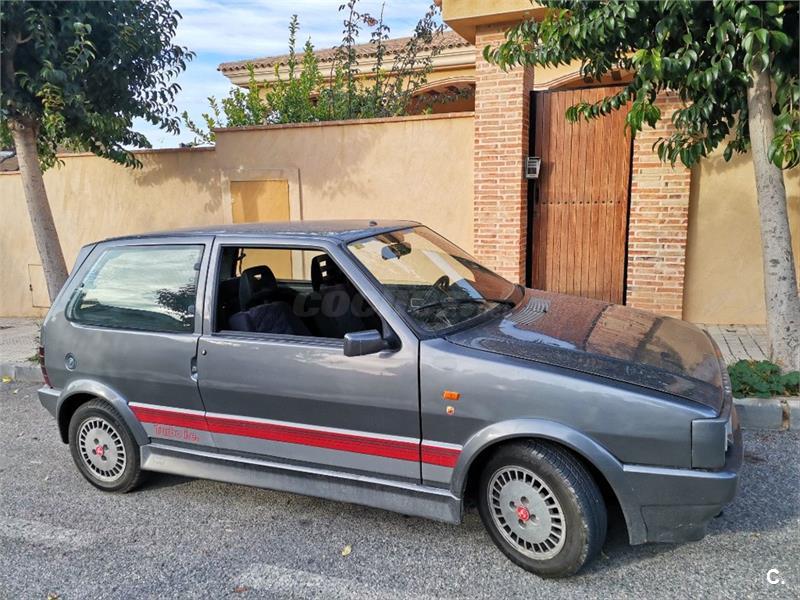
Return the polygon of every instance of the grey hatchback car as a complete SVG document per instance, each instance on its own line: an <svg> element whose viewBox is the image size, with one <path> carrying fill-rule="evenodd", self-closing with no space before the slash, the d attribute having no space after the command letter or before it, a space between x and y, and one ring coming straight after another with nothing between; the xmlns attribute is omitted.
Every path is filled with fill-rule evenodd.
<svg viewBox="0 0 800 600"><path fill-rule="evenodd" d="M460 522L466 506L475 504L493 542L515 563L546 578L573 574L598 553L606 536L608 510L620 510L631 543L688 541L702 538L707 524L735 495L743 446L727 375L714 342L701 330L682 321L604 302L528 289L507 281L428 228L409 221L303 222L247 224L130 236L87 245L43 323L41 356L46 385L38 392L41 402L53 416L81 474L100 490L126 492L136 487L144 471L181 474L347 501L453 523Z"/></svg>

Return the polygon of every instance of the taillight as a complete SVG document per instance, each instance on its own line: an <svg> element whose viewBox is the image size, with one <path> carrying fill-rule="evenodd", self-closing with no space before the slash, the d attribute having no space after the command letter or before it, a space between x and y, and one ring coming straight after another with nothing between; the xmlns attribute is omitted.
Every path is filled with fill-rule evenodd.
<svg viewBox="0 0 800 600"><path fill-rule="evenodd" d="M41 370L45 384L49 387L52 387L47 372L45 364L45 350L43 346L38 346L38 358Z"/></svg>

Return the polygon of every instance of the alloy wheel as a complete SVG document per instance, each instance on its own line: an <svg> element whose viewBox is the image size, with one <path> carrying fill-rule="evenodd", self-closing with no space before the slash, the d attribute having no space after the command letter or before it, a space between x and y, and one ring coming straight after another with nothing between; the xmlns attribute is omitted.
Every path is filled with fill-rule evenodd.
<svg viewBox="0 0 800 600"><path fill-rule="evenodd" d="M92 416L81 423L78 432L78 448L85 465L94 477L103 482L114 482L122 476L126 465L126 453L122 438L112 424L100 417Z"/></svg>
<svg viewBox="0 0 800 600"><path fill-rule="evenodd" d="M537 560L547 560L557 555L563 547L566 539L566 525L563 511L560 503L548 485L532 471L518 466L506 466L496 471L488 481L488 495L492 520L503 537L522 554Z"/></svg>

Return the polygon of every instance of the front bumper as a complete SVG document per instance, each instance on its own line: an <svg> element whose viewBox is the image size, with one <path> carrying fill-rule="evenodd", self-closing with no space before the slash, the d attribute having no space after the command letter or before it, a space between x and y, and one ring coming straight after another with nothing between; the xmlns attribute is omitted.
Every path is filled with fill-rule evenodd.
<svg viewBox="0 0 800 600"><path fill-rule="evenodd" d="M739 473L743 457L742 433L737 420L734 416L733 444L729 445L723 467L718 470L676 469L630 465L625 465L624 470L634 496L638 498L645 531L641 539L631 539L631 543L656 542L683 542L701 539L705 535L707 523L720 512L734 497L738 489Z"/></svg>

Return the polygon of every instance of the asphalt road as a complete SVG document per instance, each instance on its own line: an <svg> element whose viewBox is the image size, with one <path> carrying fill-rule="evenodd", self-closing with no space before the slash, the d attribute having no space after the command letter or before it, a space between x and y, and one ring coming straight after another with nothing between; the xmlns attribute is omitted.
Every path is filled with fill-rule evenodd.
<svg viewBox="0 0 800 600"><path fill-rule="evenodd" d="M785 432L747 432L746 458L740 495L711 526L706 539L692 544L628 546L619 530L611 533L599 560L571 580L544 581L510 564L490 542L474 512L458 527L361 507L209 481L155 475L137 492L121 496L99 492L80 477L47 412L39 404L33 387L0 383L0 598L255 598L393 599L410 598L647 598L800 597L800 434ZM346 557L341 552L349 545L352 550Z"/></svg>

